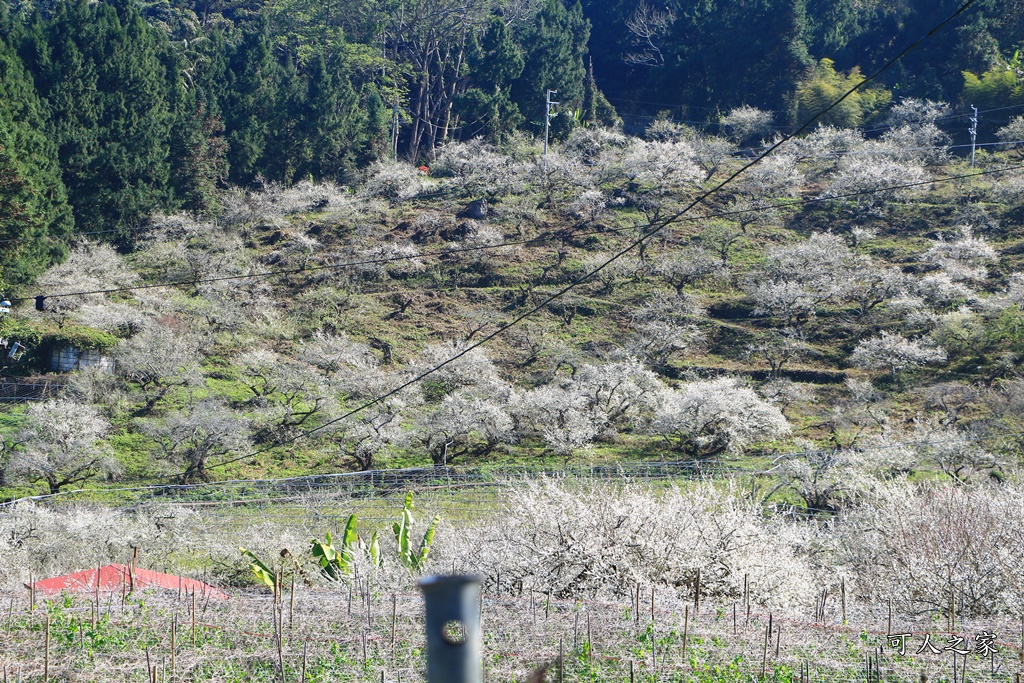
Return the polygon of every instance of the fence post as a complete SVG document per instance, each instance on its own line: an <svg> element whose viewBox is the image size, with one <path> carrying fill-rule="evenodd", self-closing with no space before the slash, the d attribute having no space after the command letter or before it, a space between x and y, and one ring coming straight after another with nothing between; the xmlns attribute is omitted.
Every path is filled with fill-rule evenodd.
<svg viewBox="0 0 1024 683"><path fill-rule="evenodd" d="M465 575L445 576L427 576L418 583L424 594L426 617L427 683L482 683L481 649L482 645L479 605L482 577Z"/></svg>

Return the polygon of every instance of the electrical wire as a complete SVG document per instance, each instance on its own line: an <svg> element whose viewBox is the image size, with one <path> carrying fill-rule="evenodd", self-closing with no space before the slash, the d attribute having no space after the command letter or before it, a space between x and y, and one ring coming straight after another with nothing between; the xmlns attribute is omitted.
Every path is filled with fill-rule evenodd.
<svg viewBox="0 0 1024 683"><path fill-rule="evenodd" d="M970 8L978 0L967 0L956 11L869 76L852 87L830 105L807 120L794 134L779 141L759 157L744 165L716 186L702 193L681 210L662 219L650 222L651 227L637 239L593 269L546 298L536 305L446 360L419 374L398 386L317 427L248 454L219 463L210 467L222 467L229 463L253 457L312 435L386 400L456 361L542 310L549 304L585 282L626 254L638 247L731 183L749 169L761 162L794 136L806 130L868 83L872 82L903 57Z"/></svg>

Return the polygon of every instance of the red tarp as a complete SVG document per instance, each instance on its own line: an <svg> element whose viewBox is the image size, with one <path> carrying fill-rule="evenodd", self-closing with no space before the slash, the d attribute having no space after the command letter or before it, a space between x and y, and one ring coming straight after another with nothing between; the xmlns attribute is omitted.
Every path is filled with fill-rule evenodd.
<svg viewBox="0 0 1024 683"><path fill-rule="evenodd" d="M49 595L63 592L78 593L91 593L97 590L104 592L118 592L136 589L158 588L196 594L204 597L209 596L220 599L227 599L228 595L201 581L139 568L132 569L126 565L112 564L98 568L34 582L35 590Z"/></svg>

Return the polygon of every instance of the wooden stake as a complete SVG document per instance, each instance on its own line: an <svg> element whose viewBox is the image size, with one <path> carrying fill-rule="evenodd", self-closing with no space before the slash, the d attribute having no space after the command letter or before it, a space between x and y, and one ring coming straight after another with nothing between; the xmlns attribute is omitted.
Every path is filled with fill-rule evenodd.
<svg viewBox="0 0 1024 683"><path fill-rule="evenodd" d="M696 571L695 588L694 595L695 617L699 613L700 603L701 569L698 567Z"/></svg>
<svg viewBox="0 0 1024 683"><path fill-rule="evenodd" d="M293 631L294 614L295 606L295 575L293 571L291 578L290 597L289 622L289 630Z"/></svg>
<svg viewBox="0 0 1024 683"><path fill-rule="evenodd" d="M372 629L372 597L369 579L367 577L366 588L366 606L367 628Z"/></svg>
<svg viewBox="0 0 1024 683"><path fill-rule="evenodd" d="M956 610L957 606L956 599L955 589L951 591L951 632L955 632L956 628Z"/></svg>
<svg viewBox="0 0 1024 683"><path fill-rule="evenodd" d="M195 589L193 587L191 603L191 636L193 649L196 645L196 598Z"/></svg>
<svg viewBox="0 0 1024 683"><path fill-rule="evenodd" d="M749 627L750 615L750 607L749 584L749 575L744 573L744 585L743 592L746 616L745 619L745 628Z"/></svg>
<svg viewBox="0 0 1024 683"><path fill-rule="evenodd" d="M300 683L304 683L306 678L307 660L307 649L308 643L304 641L303 646L303 654L301 674L300 679ZM383 677L383 670L382 675Z"/></svg>
<svg viewBox="0 0 1024 683"><path fill-rule="evenodd" d="M29 608L31 612L35 610L35 600L34 581L32 572L30 570L29 575L29 594L30 604Z"/></svg>
<svg viewBox="0 0 1024 683"><path fill-rule="evenodd" d="M770 627L766 626L764 634L763 643L762 663L761 676L762 680L765 676L766 672L767 652L770 635Z"/></svg>
<svg viewBox="0 0 1024 683"><path fill-rule="evenodd" d="M44 664L44 683L49 683L50 640L50 618L47 611L45 619Z"/></svg>
<svg viewBox="0 0 1024 683"><path fill-rule="evenodd" d="M684 628L682 644L682 659L685 664L686 661L686 655L688 635L689 617L688 606L684 606Z"/></svg>
<svg viewBox="0 0 1024 683"><path fill-rule="evenodd" d="M737 633L737 604L734 600L733 607L733 631L734 637Z"/></svg>
<svg viewBox="0 0 1024 683"><path fill-rule="evenodd" d="M365 628L362 633L362 662L365 669L367 659L367 650L366 643L367 637Z"/></svg>
<svg viewBox="0 0 1024 683"><path fill-rule="evenodd" d="M396 658L396 630L397 608L397 596L393 592L392 597L391 633L392 666L394 666Z"/></svg>
<svg viewBox="0 0 1024 683"><path fill-rule="evenodd" d="M283 609L279 602L274 604L273 609L272 617L274 621L279 669L279 676L282 683L284 683L283 652Z"/></svg>
<svg viewBox="0 0 1024 683"><path fill-rule="evenodd" d="M652 676L654 681L658 681L657 666L656 651L657 645L653 625L652 623L651 636L652 658Z"/></svg>
<svg viewBox="0 0 1024 683"><path fill-rule="evenodd" d="M640 625L640 582L637 582L637 607L633 614L636 618L636 623ZM1021 647L1024 648L1024 615L1021 618Z"/></svg>
<svg viewBox="0 0 1024 683"><path fill-rule="evenodd" d="M652 584L651 593L651 623L653 628L655 622L655 589Z"/></svg>
<svg viewBox="0 0 1024 683"><path fill-rule="evenodd" d="M781 627L777 627L775 633L775 655L776 661L779 657L779 653L781 640Z"/></svg>
<svg viewBox="0 0 1024 683"><path fill-rule="evenodd" d="M171 668L170 673L171 683L174 681L176 674L176 642L177 620L177 615L176 613L172 615L171 636Z"/></svg>
<svg viewBox="0 0 1024 683"><path fill-rule="evenodd" d="M844 626L847 623L846 606L846 598L845 581L844 577L841 581L841 595L842 617L842 622Z"/></svg>
<svg viewBox="0 0 1024 683"><path fill-rule="evenodd" d="M592 659L594 646L593 645L592 631L591 620L591 615L589 611L587 613L587 626L588 648L588 659Z"/></svg>
<svg viewBox="0 0 1024 683"><path fill-rule="evenodd" d="M564 683L564 649L563 640L560 636L559 641L558 673L558 683Z"/></svg>

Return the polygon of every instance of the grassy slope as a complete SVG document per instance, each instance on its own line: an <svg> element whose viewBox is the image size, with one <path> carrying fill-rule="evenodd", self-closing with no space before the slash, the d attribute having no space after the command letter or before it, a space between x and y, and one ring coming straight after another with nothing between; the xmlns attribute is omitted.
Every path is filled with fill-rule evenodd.
<svg viewBox="0 0 1024 683"><path fill-rule="evenodd" d="M465 337L467 327L484 316L506 321L580 275L587 255L621 250L632 238L630 227L643 219L633 208L614 209L585 231L610 230L606 233L575 238L573 220L551 205L526 224L501 217L500 210L489 221L509 239L545 237L541 242L485 252L478 257L452 256L427 259L423 271L373 279L298 273L271 280L273 304L287 323L275 337L222 332L202 365L207 378L203 392L242 403L248 393L231 368L232 357L254 345L264 344L287 355L316 328L326 325L359 341L381 339L392 345L397 365L409 362L431 342ZM757 316L737 283L758 264L767 248L796 241L822 231L846 232L853 224L875 230L878 237L862 247L871 257L911 271L936 235L954 230L956 212L972 200L1000 224L998 229L980 231L1003 255L983 288L994 293L1006 284L1006 275L1021 268L1021 248L1014 228L1020 210L986 200L985 180L931 186L912 202L890 204L873 216L853 216L845 209L815 204L790 212L779 225L750 229L730 253L731 279L698 287L711 315L700 324L708 339L704 351L674 358L665 375L682 379L729 374L764 373L766 366L743 356L744 345L780 321ZM622 278L612 289L588 281L571 294L573 318L562 304L549 306L517 329L487 345L505 377L525 387L548 380L554 371L548 360L560 346L571 348L584 361L616 347L630 334L629 315L656 291L672 291L651 274ZM440 214L447 229L459 226L455 214L466 204L466 197L451 196L378 204L374 210L305 211L240 225L250 255L258 260L276 248L282 234L304 233L318 238L323 250L311 262L331 262L344 247L368 247L382 240L415 241L423 251L442 250L449 242L440 234L424 234L418 223L426 213ZM856 319L849 310L823 308L803 326L807 340L818 352L815 357L791 364L786 370L818 372L822 383L810 385L812 399L794 401L785 411L795 427L794 436L827 445L822 416L842 393L842 377L871 377L845 363L858 339L899 325L883 319ZM911 374L896 382L876 377L897 422L908 422L927 409L921 388L938 382L992 380L994 359L978 357L969 346L947 366ZM216 471L219 478L285 476L338 470L338 461L301 441ZM673 459L679 457L660 440L637 434L622 434L581 457L600 462L626 458ZM134 431L130 418L120 417L111 443L130 480L145 480L158 472L144 455L148 439ZM550 465L560 461L536 442L502 446L488 461ZM652 254L699 242L704 221L687 221L671 225L653 241ZM337 284L342 305L321 307L311 314L307 297L312 290ZM422 454L398 451L378 465L397 467L429 464ZM541 355L530 360L522 344L522 332L545 339ZM172 391L159 408L165 412L188 397ZM961 163L932 169L935 175L965 171ZM769 451L793 449L792 442L764 444ZM996 341L996 347L1017 344L1016 332ZM141 271L144 281L161 281L161 274ZM20 408L12 407L5 421L12 423ZM806 187L803 196L814 196L814 188Z"/></svg>

